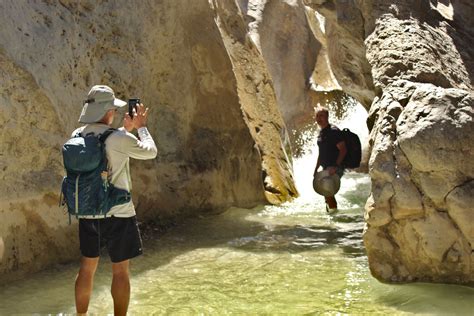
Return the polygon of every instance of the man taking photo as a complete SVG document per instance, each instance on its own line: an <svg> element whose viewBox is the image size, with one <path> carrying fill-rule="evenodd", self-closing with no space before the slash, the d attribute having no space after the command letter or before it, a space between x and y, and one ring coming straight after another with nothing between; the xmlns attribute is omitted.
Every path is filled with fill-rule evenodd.
<svg viewBox="0 0 474 316"><path fill-rule="evenodd" d="M113 206L104 216L79 215L79 230L80 248L82 256L80 267L75 283L75 302L78 315L87 313L93 285L94 275L98 265L101 247L106 247L112 263L112 271L113 275L111 289L114 305L114 315L123 315L127 313L130 295L129 264L130 259L142 254L142 242L136 218L136 212L132 201L129 197L124 203ZM138 104L131 114L126 114L123 121L123 127L113 131L104 141L106 155L108 163L105 177L114 187L130 193L132 188L129 163L130 158L145 160L155 158L157 154L157 148L147 128L148 109L142 104ZM114 92L110 87L102 85L96 85L89 91L78 122L86 124L75 130L72 135L100 135L110 130L116 110L124 106L128 103L114 97ZM131 133L135 128L138 132L138 138Z"/></svg>

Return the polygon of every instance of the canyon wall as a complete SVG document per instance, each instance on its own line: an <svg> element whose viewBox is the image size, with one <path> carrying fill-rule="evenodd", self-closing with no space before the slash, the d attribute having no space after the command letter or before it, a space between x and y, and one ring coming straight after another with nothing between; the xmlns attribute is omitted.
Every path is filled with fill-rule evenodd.
<svg viewBox="0 0 474 316"><path fill-rule="evenodd" d="M313 106L341 99L342 91L356 99L369 111L370 147L369 173L372 179L372 192L366 204L364 240L371 270L374 276L385 282L422 281L472 283L474 276L473 196L474 188L473 152L468 146L473 143L473 75L474 5L468 0L395 1L373 0L279 0L113 1L8 1L0 2L0 17L4 23L0 36L0 171L2 200L0 206L0 279L14 279L22 274L78 257L77 224L68 225L67 215L57 205L63 169L59 148L77 124L84 96L93 84L111 85L119 98L138 96L151 108L149 128L157 143L159 154L156 160L132 163L133 197L140 219L165 223L185 217L223 210L232 205L246 207L267 202L278 204L297 196L291 169L291 131L305 128L313 123ZM120 125L120 112L115 123Z"/></svg>
<svg viewBox="0 0 474 316"><path fill-rule="evenodd" d="M347 75L347 80L340 80L341 87L366 105L373 95L368 121L371 151L369 171L372 181L372 193L367 202L365 216L367 222L364 239L372 274L382 281L391 282L424 281L462 283L472 283L474 279L474 244L472 224L474 220L473 198L474 194L474 152L470 147L474 142L474 97L473 92L474 64L474 50L471 44L474 39L474 5L469 1L393 1L309 0L304 2L327 18L328 40L334 46L351 50L351 57L340 52L329 54L336 77ZM364 80L367 69L371 70L373 85ZM359 94L354 94L352 90L359 90Z"/></svg>
<svg viewBox="0 0 474 316"><path fill-rule="evenodd" d="M60 183L64 174L60 148L72 130L79 126L77 121L88 90L95 84L107 84L113 88L119 98L138 96L151 110L148 127L157 144L159 156L151 161L132 161L133 198L140 221L153 220L160 224L191 216L224 210L230 206L251 207L268 201L279 203L296 196L289 159L286 128L275 100L275 95L265 64L249 56L260 57L241 35L246 33L247 25L240 25L238 30L226 29L223 24L232 27L231 18L242 19L237 7L231 7L231 17L227 17L215 7L230 5L225 1L151 1L10 1L0 2L0 17L4 23L0 35L0 156L1 198L0 206L0 278L5 281L56 263L78 258L77 221L70 225L64 209L58 207ZM120 125L120 114L113 124ZM239 64L247 58L248 64ZM257 101L254 91L259 91Z"/></svg>

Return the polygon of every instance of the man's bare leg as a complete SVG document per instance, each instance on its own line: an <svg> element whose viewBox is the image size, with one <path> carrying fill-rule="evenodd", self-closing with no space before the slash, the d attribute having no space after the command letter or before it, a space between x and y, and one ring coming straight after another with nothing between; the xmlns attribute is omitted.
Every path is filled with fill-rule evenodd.
<svg viewBox="0 0 474 316"><path fill-rule="evenodd" d="M114 303L114 315L126 315L128 308L130 296L130 291L129 268L129 259L121 262L112 264L113 279L112 282L111 291Z"/></svg>
<svg viewBox="0 0 474 316"><path fill-rule="evenodd" d="M80 269L75 282L75 294L76 310L78 315L85 315L88 309L91 293L92 292L94 275L98 265L99 257L93 258L82 257L81 262Z"/></svg>
<svg viewBox="0 0 474 316"><path fill-rule="evenodd" d="M337 202L334 196L330 197L325 197L325 200L327 205L330 210L336 210L337 208Z"/></svg>

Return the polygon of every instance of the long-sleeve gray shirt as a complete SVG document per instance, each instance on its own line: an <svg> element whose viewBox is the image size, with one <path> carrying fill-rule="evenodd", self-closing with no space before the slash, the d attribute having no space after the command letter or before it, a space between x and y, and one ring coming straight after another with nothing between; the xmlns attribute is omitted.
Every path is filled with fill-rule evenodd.
<svg viewBox="0 0 474 316"><path fill-rule="evenodd" d="M131 192L132 186L129 163L130 158L145 160L157 157L157 149L154 141L146 127L138 128L139 139L132 134L121 128L111 134L105 141L106 149L106 153L108 160L108 170L110 182L116 187ZM113 216L118 217L130 217L136 214L134 206L132 201L127 203L115 206L107 213L107 217ZM80 132L84 134L93 133L96 135L102 133L111 127L101 123L94 123L88 124L77 129L73 132L73 136ZM82 218L87 218L91 216L82 216Z"/></svg>

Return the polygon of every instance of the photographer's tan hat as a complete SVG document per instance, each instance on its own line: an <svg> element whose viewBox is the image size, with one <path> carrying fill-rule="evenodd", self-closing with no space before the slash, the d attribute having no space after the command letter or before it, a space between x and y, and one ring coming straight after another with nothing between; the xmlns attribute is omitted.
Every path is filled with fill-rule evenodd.
<svg viewBox="0 0 474 316"><path fill-rule="evenodd" d="M340 177L336 174L330 175L328 170L322 170L324 171L317 172L313 180L313 187L316 192L326 197L330 197L335 195L339 191L340 187Z"/></svg>
<svg viewBox="0 0 474 316"><path fill-rule="evenodd" d="M88 94L87 98L84 102L83 108L78 122L85 123L94 123L100 121L108 111L114 109L123 107L128 103L115 97L114 92L110 87L103 85L96 85L91 88Z"/></svg>

